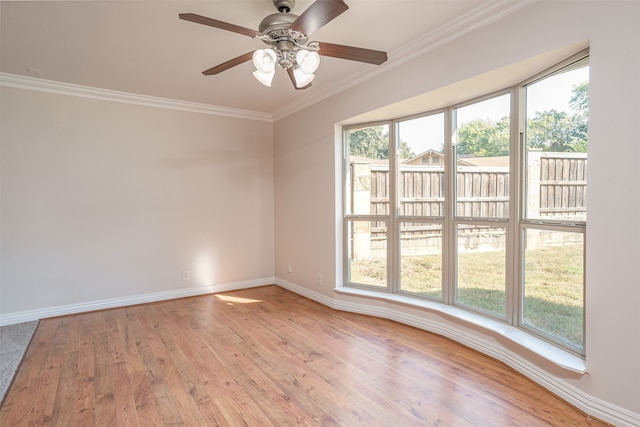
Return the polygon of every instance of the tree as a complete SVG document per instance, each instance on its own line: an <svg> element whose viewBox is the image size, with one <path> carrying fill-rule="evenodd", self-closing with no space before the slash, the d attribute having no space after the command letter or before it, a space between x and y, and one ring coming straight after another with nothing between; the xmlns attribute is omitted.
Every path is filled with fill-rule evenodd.
<svg viewBox="0 0 640 427"><path fill-rule="evenodd" d="M388 132L384 132L384 126L380 125L360 129L349 134L349 143L350 155L360 156L373 159L389 159L389 139ZM406 142L400 141L400 157L405 159L414 157L415 156Z"/></svg>
<svg viewBox="0 0 640 427"><path fill-rule="evenodd" d="M589 86L588 82L584 82L573 87L573 95L569 102L569 106L575 111L573 118L574 137L580 141L580 145L584 147L583 153L587 151L587 134L588 118L589 96Z"/></svg>
<svg viewBox="0 0 640 427"><path fill-rule="evenodd" d="M535 116L527 122L527 141L529 148L543 151L566 152L587 152L587 129L589 94L588 81L573 86L569 106L572 112L568 113L555 110L536 112Z"/></svg>
<svg viewBox="0 0 640 427"><path fill-rule="evenodd" d="M409 146L406 142L401 140L400 143L400 158L403 159L409 159L413 158L417 154L414 154Z"/></svg>
<svg viewBox="0 0 640 427"><path fill-rule="evenodd" d="M583 82L572 87L573 94L569 102L569 106L577 113L585 117L587 116L589 101L589 82Z"/></svg>
<svg viewBox="0 0 640 427"><path fill-rule="evenodd" d="M504 156L509 155L510 139L510 127L509 118L505 116L498 121L477 119L464 124L458 129L457 136L457 150L458 154L466 154L478 157L485 157Z"/></svg>
<svg viewBox="0 0 640 427"><path fill-rule="evenodd" d="M571 112L558 111L554 109L538 112L527 122L527 144L530 149L542 151L567 152L587 152L587 126L589 95L588 81L573 86L569 105ZM509 155L509 149L510 133L508 116L497 121L477 119L462 125L458 130L457 153L479 157L488 157Z"/></svg>
<svg viewBox="0 0 640 427"><path fill-rule="evenodd" d="M533 119L529 120L527 128L527 141L529 148L542 151L565 152L586 152L586 122L582 131L582 120L573 115L555 110L549 111L537 112Z"/></svg>

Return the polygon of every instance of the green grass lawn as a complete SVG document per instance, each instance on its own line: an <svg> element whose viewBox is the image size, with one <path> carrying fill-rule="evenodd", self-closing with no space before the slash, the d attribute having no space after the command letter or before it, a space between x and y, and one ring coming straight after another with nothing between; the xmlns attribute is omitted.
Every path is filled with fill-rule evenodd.
<svg viewBox="0 0 640 427"><path fill-rule="evenodd" d="M583 334L584 274L583 251L582 245L569 245L571 246L545 248L527 251L525 257L525 280L524 323L544 331L580 348L584 347Z"/></svg>
<svg viewBox="0 0 640 427"><path fill-rule="evenodd" d="M570 245L561 247L553 247L530 250L525 253L525 283L523 317L524 324L544 332L579 348L583 348L583 262L582 245ZM459 303L498 315L504 315L505 305L505 255L503 251L490 252L464 253L459 255L458 266L459 271L457 297ZM424 296L438 298L442 298L441 281L441 257L433 255L404 257L402 261L401 286L402 290ZM386 269L384 260L353 260L351 268L351 281L385 287L386 283Z"/></svg>

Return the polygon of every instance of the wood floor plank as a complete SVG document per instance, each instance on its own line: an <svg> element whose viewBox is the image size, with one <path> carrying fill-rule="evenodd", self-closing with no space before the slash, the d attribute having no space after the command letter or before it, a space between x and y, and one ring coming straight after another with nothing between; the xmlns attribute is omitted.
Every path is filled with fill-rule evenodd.
<svg viewBox="0 0 640 427"><path fill-rule="evenodd" d="M196 426L425 426L538 426L543 425L604 426L500 362L445 338L384 319L336 311L275 286L262 287L41 320L0 412L0 425L101 426L191 425Z"/></svg>
<svg viewBox="0 0 640 427"><path fill-rule="evenodd" d="M108 350L109 346L108 341L108 332L102 332L98 331L94 342L96 347L94 352L95 366L95 378L93 383L96 405L94 409L95 413L95 420L102 422L106 425L115 425L116 421L115 404L114 396L115 392L113 385L113 363Z"/></svg>
<svg viewBox="0 0 640 427"><path fill-rule="evenodd" d="M146 370L145 377L140 385L140 392L144 396L139 396L135 401L141 413L150 424L159 425L179 425L183 423L169 386L166 381L158 360L168 358L167 354L160 342L146 310L141 309L139 315L135 317L135 322L131 319L132 326L141 338L137 343L137 351Z"/></svg>
<svg viewBox="0 0 640 427"><path fill-rule="evenodd" d="M85 330L81 332L79 343L77 373L77 378L75 382L75 388L74 413L78 425L95 425L94 413L95 403L95 389L92 383L95 378L95 350L93 336Z"/></svg>

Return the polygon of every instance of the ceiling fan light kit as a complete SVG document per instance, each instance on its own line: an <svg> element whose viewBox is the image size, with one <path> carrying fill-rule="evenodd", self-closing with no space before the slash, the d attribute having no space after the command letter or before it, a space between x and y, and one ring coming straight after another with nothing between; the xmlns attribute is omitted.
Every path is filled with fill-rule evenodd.
<svg viewBox="0 0 640 427"><path fill-rule="evenodd" d="M321 55L334 57L379 65L387 60L387 54L384 52L349 46L312 41L308 41L310 35L348 9L343 0L317 0L299 16L289 12L295 6L295 0L273 0L274 5L279 12L269 15L262 20L257 31L192 13L179 14L179 18L185 20L249 36L263 41L269 47L244 54L205 71L204 75L214 75L252 59L255 69L253 76L264 85L270 87L274 76L276 64L286 71L296 89L305 89L309 87L319 66Z"/></svg>
<svg viewBox="0 0 640 427"><path fill-rule="evenodd" d="M276 52L271 49L259 49L253 52L253 63L257 70L252 73L256 79L265 86L270 87L274 76L277 57Z"/></svg>
<svg viewBox="0 0 640 427"><path fill-rule="evenodd" d="M314 74L307 74L303 72L300 68L294 68L293 71L294 78L296 87L300 88L303 87L310 85L315 76Z"/></svg>
<svg viewBox="0 0 640 427"><path fill-rule="evenodd" d="M312 74L316 71L319 66L320 62L320 56L317 51L303 50L299 50L296 55L296 61L300 70L306 74Z"/></svg>
<svg viewBox="0 0 640 427"><path fill-rule="evenodd" d="M258 70L257 70L252 73L255 78L262 84L268 87L271 87L272 81L275 75L275 66L272 71L268 72L262 72Z"/></svg>

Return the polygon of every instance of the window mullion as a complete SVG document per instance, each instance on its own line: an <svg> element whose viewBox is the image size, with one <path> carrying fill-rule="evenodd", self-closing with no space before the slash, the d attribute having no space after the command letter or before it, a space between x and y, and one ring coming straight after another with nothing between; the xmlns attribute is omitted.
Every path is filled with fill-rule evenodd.
<svg viewBox="0 0 640 427"><path fill-rule="evenodd" d="M390 292L397 292L399 288L400 278L400 228L398 219L400 207L398 186L399 162L399 154L398 149L399 145L397 128L398 124L396 120L389 124L389 166L390 170L389 177L389 208L388 241L388 258L389 262L388 275L388 284Z"/></svg>
<svg viewBox="0 0 640 427"><path fill-rule="evenodd" d="M456 189L455 180L455 139L453 134L455 130L455 109L447 108L445 115L445 207L445 216L443 228L443 298L445 303L451 305L455 299L456 261L455 250L455 225L453 221L455 209L455 193Z"/></svg>
<svg viewBox="0 0 640 427"><path fill-rule="evenodd" d="M513 89L512 94L511 135L510 183L512 182L509 193L510 198L509 219L507 242L507 286L506 290L507 312L507 322L512 325L520 325L522 306L522 231L519 226L522 208L522 191L524 187L524 177L523 172L524 158L523 138L524 120L524 94L521 90Z"/></svg>

